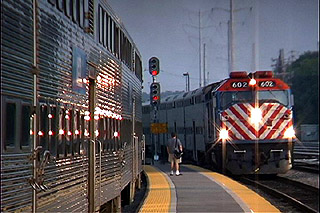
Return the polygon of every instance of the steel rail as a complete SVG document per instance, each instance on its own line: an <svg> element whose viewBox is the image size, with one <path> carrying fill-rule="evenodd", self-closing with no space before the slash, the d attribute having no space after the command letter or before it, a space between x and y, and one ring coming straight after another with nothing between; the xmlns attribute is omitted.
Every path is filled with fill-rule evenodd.
<svg viewBox="0 0 320 213"><path fill-rule="evenodd" d="M241 180L243 182L254 186L257 188L261 189L269 194L270 194L276 197L281 198L289 202L295 207L305 212L315 213L319 212L318 211L306 205L300 201L284 193L272 188L265 185L257 181L242 177ZM309 185L308 187L310 187Z"/></svg>

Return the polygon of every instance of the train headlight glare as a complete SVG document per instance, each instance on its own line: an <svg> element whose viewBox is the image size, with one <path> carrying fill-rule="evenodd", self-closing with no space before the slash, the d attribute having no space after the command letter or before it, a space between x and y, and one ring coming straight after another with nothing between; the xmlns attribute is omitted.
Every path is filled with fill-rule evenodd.
<svg viewBox="0 0 320 213"><path fill-rule="evenodd" d="M225 140L227 140L229 138L228 134L228 130L224 129L221 129L220 132L220 136L219 134L220 139Z"/></svg>
<svg viewBox="0 0 320 213"><path fill-rule="evenodd" d="M254 124L258 124L262 119L262 110L261 112L260 108L254 108L251 112L251 122Z"/></svg>
<svg viewBox="0 0 320 213"><path fill-rule="evenodd" d="M294 138L295 136L295 132L292 126L290 127L285 131L284 136L286 138Z"/></svg>
<svg viewBox="0 0 320 213"><path fill-rule="evenodd" d="M252 86L256 85L256 80L252 78L251 80L250 78L249 85Z"/></svg>

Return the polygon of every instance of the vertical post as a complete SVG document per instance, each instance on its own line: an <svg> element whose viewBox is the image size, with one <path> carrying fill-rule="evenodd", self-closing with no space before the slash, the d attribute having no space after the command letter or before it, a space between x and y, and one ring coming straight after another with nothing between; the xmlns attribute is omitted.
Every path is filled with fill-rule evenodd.
<svg viewBox="0 0 320 213"><path fill-rule="evenodd" d="M202 85L201 72L201 12L199 9L199 87L203 86Z"/></svg>
<svg viewBox="0 0 320 213"><path fill-rule="evenodd" d="M226 174L226 140L224 139L222 139L222 173L225 174Z"/></svg>
<svg viewBox="0 0 320 213"><path fill-rule="evenodd" d="M189 72L188 74L188 78L187 76L188 80L188 93L190 90L190 83Z"/></svg>
<svg viewBox="0 0 320 213"><path fill-rule="evenodd" d="M228 44L229 50L229 58L228 56L229 62L229 74L234 68L234 44L233 27L233 0L230 0L230 12L229 29L229 36L228 34L229 40Z"/></svg>
<svg viewBox="0 0 320 213"><path fill-rule="evenodd" d="M89 149L89 164L88 185L88 200L89 198L88 212L94 212L95 210L95 122L94 118L95 104L95 90L96 84L95 79L89 78L89 109L90 115L89 132L90 136Z"/></svg>
<svg viewBox="0 0 320 213"><path fill-rule="evenodd" d="M254 66L254 70L258 70L259 68L259 1L255 1L255 14L254 23L255 21L254 32L255 44L254 49L255 55Z"/></svg>
<svg viewBox="0 0 320 213"><path fill-rule="evenodd" d="M206 83L205 67L205 53L206 49L205 48L206 44L204 42L203 47L203 53L204 51L203 55L204 53L203 60L203 76L204 82L203 86L206 86L207 81Z"/></svg>
<svg viewBox="0 0 320 213"><path fill-rule="evenodd" d="M37 147L37 117L38 110L37 91L37 77L38 73L37 58L37 10L37 1L33 0L33 51L34 49L33 56L33 67L32 71L33 77L33 108L32 125L33 136L32 140L33 142L31 148L31 152L33 152ZM32 212L36 212L37 206L37 193L36 189L33 188L32 195ZM38 157L34 156L33 163L33 177L36 181L37 177L37 158Z"/></svg>
<svg viewBox="0 0 320 213"><path fill-rule="evenodd" d="M184 75L183 76L187 77L186 78L186 92L189 92L190 90L190 86L189 73L187 72L182 74Z"/></svg>

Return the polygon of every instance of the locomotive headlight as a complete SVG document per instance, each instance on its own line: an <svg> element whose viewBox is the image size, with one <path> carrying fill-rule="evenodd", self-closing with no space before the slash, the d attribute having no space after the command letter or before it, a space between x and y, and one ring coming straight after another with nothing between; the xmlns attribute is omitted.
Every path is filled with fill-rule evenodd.
<svg viewBox="0 0 320 213"><path fill-rule="evenodd" d="M220 131L219 138L223 140L227 140L229 138L228 134L228 130L224 129L221 129Z"/></svg>
<svg viewBox="0 0 320 213"><path fill-rule="evenodd" d="M295 136L295 132L292 126L288 128L287 128L284 134L284 138L294 138Z"/></svg>
<svg viewBox="0 0 320 213"><path fill-rule="evenodd" d="M254 108L251 112L251 122L254 124L258 124L262 119L262 110L261 112L260 108Z"/></svg>
<svg viewBox="0 0 320 213"><path fill-rule="evenodd" d="M252 78L251 80L250 78L249 85L252 86L256 85L256 80Z"/></svg>

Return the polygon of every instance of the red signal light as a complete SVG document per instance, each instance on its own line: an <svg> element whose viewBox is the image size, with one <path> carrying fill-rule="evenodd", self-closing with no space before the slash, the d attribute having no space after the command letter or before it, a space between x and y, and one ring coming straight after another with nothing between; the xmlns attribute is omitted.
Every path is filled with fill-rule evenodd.
<svg viewBox="0 0 320 213"><path fill-rule="evenodd" d="M158 74L159 73L155 70L153 71L152 72L153 77L154 76Z"/></svg>
<svg viewBox="0 0 320 213"><path fill-rule="evenodd" d="M153 100L155 101L159 100L159 96L153 96Z"/></svg>

